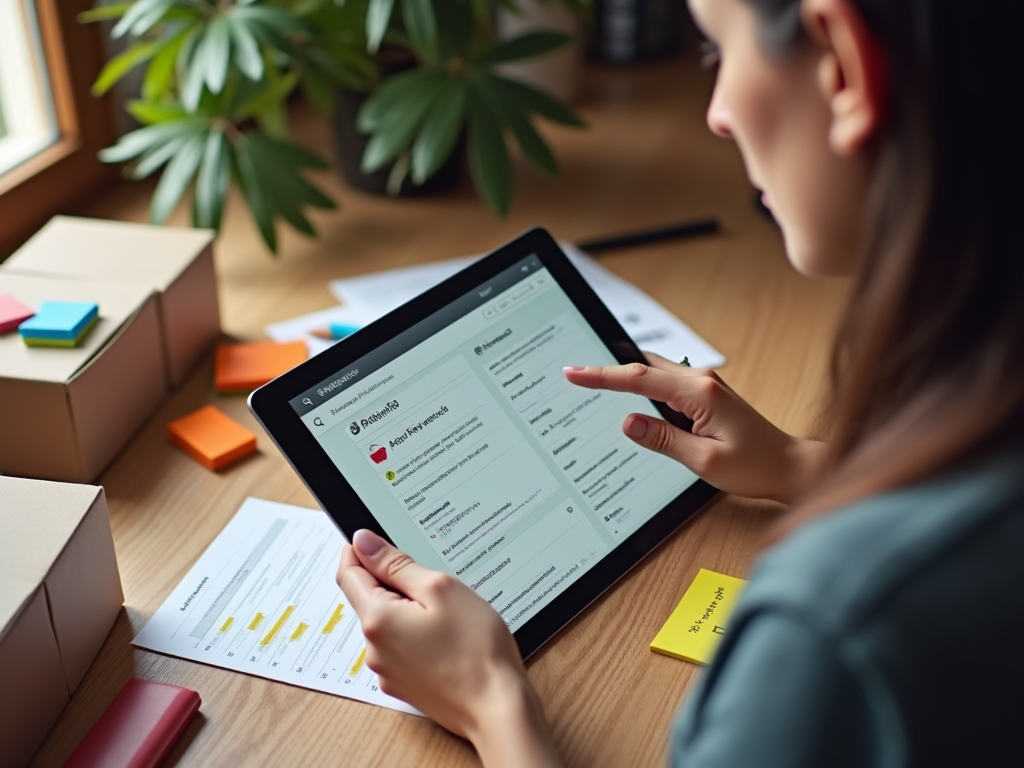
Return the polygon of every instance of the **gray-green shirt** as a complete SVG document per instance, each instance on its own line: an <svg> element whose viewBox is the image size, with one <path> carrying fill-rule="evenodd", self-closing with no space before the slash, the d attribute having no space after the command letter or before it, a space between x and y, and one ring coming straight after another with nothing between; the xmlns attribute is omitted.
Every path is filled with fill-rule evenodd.
<svg viewBox="0 0 1024 768"><path fill-rule="evenodd" d="M865 768L903 766L1024 766L1024 452L1012 452L933 481L862 501L805 526L766 553L757 566L715 658L681 710L672 737L671 765L677 768Z"/></svg>

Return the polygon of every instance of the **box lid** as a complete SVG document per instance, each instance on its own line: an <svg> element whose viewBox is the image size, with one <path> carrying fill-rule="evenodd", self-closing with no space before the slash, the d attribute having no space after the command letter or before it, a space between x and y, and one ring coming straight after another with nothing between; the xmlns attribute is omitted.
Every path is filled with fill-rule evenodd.
<svg viewBox="0 0 1024 768"><path fill-rule="evenodd" d="M213 230L161 226L65 216L56 216L3 264L5 270L28 274L110 280L141 284L158 291L165 292L177 278L216 237Z"/></svg>
<svg viewBox="0 0 1024 768"><path fill-rule="evenodd" d="M10 273L0 269L0 293L8 293L35 310L43 300L69 301L96 301L99 305L99 321L78 346L73 348L28 347L16 332L0 334L0 377L61 383L70 381L116 333L120 327L142 307L152 294L152 288L124 283L80 282Z"/></svg>
<svg viewBox="0 0 1024 768"><path fill-rule="evenodd" d="M52 482L0 476L0 528L4 533L0 538L0 634L46 577L54 563L66 546L102 489L96 486Z"/></svg>

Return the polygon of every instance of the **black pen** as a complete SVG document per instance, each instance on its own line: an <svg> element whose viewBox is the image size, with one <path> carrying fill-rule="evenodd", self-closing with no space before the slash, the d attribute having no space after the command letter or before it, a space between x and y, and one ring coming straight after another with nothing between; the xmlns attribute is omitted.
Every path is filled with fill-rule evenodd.
<svg viewBox="0 0 1024 768"><path fill-rule="evenodd" d="M598 252L621 248L650 244L672 239L678 239L716 233L721 229L717 219L704 219L661 228L594 240L577 244L580 249L593 254Z"/></svg>

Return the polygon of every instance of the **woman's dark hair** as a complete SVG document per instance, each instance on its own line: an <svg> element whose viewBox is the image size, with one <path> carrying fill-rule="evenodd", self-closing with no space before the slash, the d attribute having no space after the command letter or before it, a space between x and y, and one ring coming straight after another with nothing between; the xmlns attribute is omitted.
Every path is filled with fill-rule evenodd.
<svg viewBox="0 0 1024 768"><path fill-rule="evenodd" d="M871 151L877 153L878 171L871 194L864 252L852 298L838 332L832 362L833 394L827 420L831 434L832 460L828 474L784 525L785 531L820 513L869 494L905 485L1024 440L1024 128L1019 113L1024 72L1024 3L1019 0L977 0L957 3L932 0L850 0L888 57L889 95L885 123ZM808 44L799 17L799 0L747 0L758 16L762 43L776 56L784 47Z"/></svg>

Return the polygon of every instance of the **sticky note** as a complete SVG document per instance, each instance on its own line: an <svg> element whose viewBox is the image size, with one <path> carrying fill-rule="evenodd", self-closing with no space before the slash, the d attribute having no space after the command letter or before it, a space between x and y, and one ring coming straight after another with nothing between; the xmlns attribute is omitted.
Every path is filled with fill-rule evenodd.
<svg viewBox="0 0 1024 768"><path fill-rule="evenodd" d="M4 333L15 330L18 326L30 318L35 314L33 310L23 304L10 294L0 293L0 333Z"/></svg>
<svg viewBox="0 0 1024 768"><path fill-rule="evenodd" d="M256 436L213 406L207 405L188 415L171 422L167 426L170 439L177 445L210 470L216 470L256 450Z"/></svg>
<svg viewBox="0 0 1024 768"><path fill-rule="evenodd" d="M304 340L281 344L270 342L231 344L219 345L216 352L215 385L218 391L225 392L251 390L263 385L307 359L307 350Z"/></svg>
<svg viewBox="0 0 1024 768"><path fill-rule="evenodd" d="M739 578L721 574L702 568L666 622L650 645L651 650L698 664L709 663L726 629L727 623L746 581Z"/></svg>
<svg viewBox="0 0 1024 768"><path fill-rule="evenodd" d="M43 301L35 315L19 325L18 331L26 345L34 346L75 347L98 321L98 303L91 302Z"/></svg>

